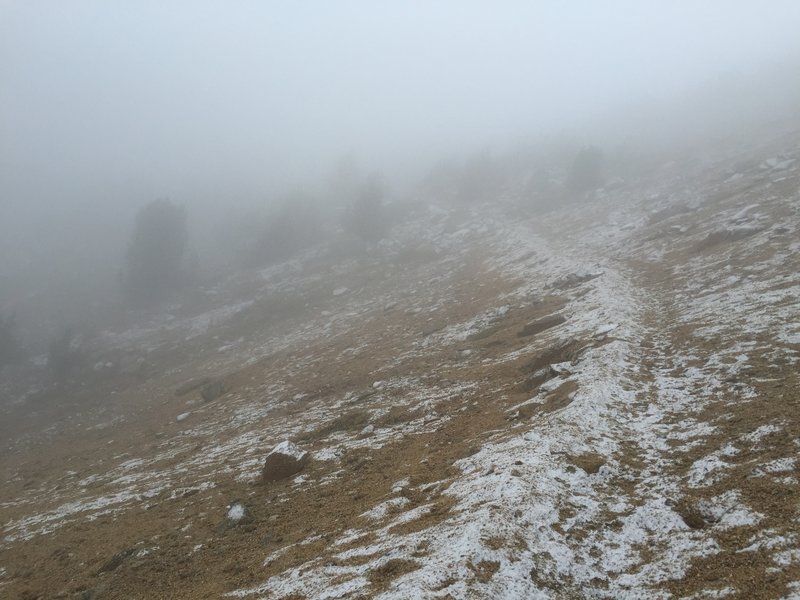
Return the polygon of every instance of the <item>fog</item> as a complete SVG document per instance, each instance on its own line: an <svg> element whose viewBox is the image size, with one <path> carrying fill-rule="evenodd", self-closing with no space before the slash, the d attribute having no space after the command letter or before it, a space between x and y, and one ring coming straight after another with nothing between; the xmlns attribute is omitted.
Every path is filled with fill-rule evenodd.
<svg viewBox="0 0 800 600"><path fill-rule="evenodd" d="M707 130L716 135L755 120L782 119L797 106L797 68L800 57L800 2L715 1L699 2L293 2L4 2L0 4L0 277L0 309L53 328L75 317L68 309L48 309L46 319L33 317L30 299L44 293L76 303L113 296L138 209L155 198L168 198L187 208L192 242L197 249L211 223L275 206L288 193L300 189L325 203L331 175L344 157L353 157L363 172L380 172L396 198L407 195L431 167L443 160L460 161L482 149L501 154L521 143L563 136L581 144L657 143L661 136L679 140Z"/></svg>

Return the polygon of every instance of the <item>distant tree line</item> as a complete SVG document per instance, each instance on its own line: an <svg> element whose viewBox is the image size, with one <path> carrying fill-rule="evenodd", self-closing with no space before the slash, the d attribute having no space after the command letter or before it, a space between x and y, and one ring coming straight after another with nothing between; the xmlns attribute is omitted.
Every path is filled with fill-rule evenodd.
<svg viewBox="0 0 800 600"><path fill-rule="evenodd" d="M235 248L235 256L242 266L260 267L286 260L333 237L338 223L343 238L361 242L360 248L376 244L388 235L397 211L388 200L389 196L385 182L380 173L362 174L353 156L346 156L337 165L329 182L328 196L318 199L299 191L284 196L271 214L228 225L229 231L220 236L224 243ZM534 159L522 152L499 159L486 149L468 155L461 163L443 162L432 167L417 187L423 195L440 200L451 200L468 205L496 201L513 188L514 177L527 173L519 190L523 196L561 200L580 197L602 186L605 180L606 163L604 154L597 146L573 147L571 152L552 152L549 159ZM168 199L157 199L142 206L136 215L121 277L124 295L131 307L150 308L171 299L190 282L192 270L187 263L188 215L186 208ZM81 365L80 339L69 329L63 329L52 341L48 349L48 363L55 377L61 381ZM0 367L20 362L25 356L12 315L0 315ZM339 219L330 211L337 205L339 209Z"/></svg>

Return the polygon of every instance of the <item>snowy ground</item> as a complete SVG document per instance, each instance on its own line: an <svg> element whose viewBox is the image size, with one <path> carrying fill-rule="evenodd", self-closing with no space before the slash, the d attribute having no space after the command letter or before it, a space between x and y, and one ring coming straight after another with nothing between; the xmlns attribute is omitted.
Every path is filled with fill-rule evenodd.
<svg viewBox="0 0 800 600"><path fill-rule="evenodd" d="M11 441L3 464L9 484L1 497L0 592L72 596L90 591L100 597L146 597L155 588L161 597L332 598L348 597L429 598L783 598L800 597L797 502L800 435L796 390L800 337L800 146L783 143L780 147L745 150L692 166L667 165L657 177L601 194L589 203L521 218L506 207L430 207L404 224L370 256L329 263L317 252L258 274L260 281L203 314L165 320L131 331L106 334L113 347L142 348L167 363L161 372L119 396L113 408L71 419L41 444L22 436ZM257 478L268 450L286 438L312 453L312 465L287 483L262 487ZM208 373L224 378L226 393L213 403L172 393L183 381ZM87 438L67 460L57 452L79 434ZM524 325L555 317L546 329L522 336ZM57 564L45 578L19 561L32 565ZM279 321L267 318L276 305L285 312ZM235 528L219 526L234 513Z"/></svg>

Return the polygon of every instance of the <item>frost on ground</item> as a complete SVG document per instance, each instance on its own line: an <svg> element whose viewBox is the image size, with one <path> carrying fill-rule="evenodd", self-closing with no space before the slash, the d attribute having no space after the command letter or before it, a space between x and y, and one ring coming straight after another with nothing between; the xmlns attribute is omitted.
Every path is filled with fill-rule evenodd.
<svg viewBox="0 0 800 600"><path fill-rule="evenodd" d="M0 586L6 590L37 589L46 597L91 591L101 597L138 597L147 592L173 597L590 598L789 598L800 589L797 543L800 429L796 400L798 354L800 177L795 146L770 167L770 157L754 156L752 169L730 173L737 156L677 174L666 169L651 181L605 191L580 204L522 217L506 205L421 208L367 255L333 262L320 249L256 274L237 296L222 289L208 295L220 304L111 335L109 344L158 357L162 370L108 396L108 406L71 415L38 443L23 432L8 443L0 552ZM271 450L306 461L301 471L265 484L259 476ZM210 375L223 383L220 395L207 402L191 383ZM25 564L56 564L35 578ZM66 439L77 449L66 461L58 453Z"/></svg>

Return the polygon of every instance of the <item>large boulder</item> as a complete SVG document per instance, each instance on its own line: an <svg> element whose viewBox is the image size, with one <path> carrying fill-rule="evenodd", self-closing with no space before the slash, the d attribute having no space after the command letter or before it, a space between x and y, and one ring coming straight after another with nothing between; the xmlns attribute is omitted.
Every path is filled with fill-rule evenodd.
<svg viewBox="0 0 800 600"><path fill-rule="evenodd" d="M294 475L302 470L308 461L309 453L303 450L293 443L287 440L285 440L273 448L273 449L267 456L262 471L262 481L266 483L285 479Z"/></svg>

